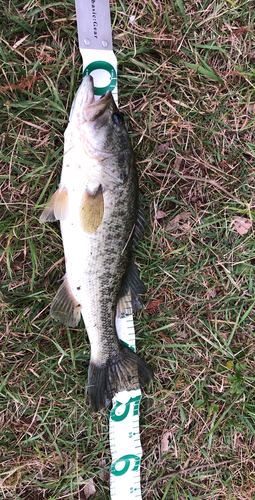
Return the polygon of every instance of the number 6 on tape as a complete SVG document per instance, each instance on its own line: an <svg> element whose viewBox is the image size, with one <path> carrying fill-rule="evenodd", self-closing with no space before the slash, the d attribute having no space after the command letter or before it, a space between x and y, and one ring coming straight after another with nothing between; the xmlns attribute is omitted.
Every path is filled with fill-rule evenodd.
<svg viewBox="0 0 255 500"><path fill-rule="evenodd" d="M136 455L130 454L129 454L120 458L114 462L111 466L111 472L116 476L120 476L126 473L128 470L130 466L130 459L136 460L134 466L131 470L135 472L139 469L140 461L140 457ZM120 463L120 462L124 461L124 467L120 470L116 470L116 465Z"/></svg>

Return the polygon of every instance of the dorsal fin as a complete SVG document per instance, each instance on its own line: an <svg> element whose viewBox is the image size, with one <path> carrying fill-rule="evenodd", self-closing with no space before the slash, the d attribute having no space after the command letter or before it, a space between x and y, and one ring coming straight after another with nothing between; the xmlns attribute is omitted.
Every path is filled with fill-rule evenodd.
<svg viewBox="0 0 255 500"><path fill-rule="evenodd" d="M122 314L125 314L130 306L130 298L131 300L133 313L134 313L141 309L143 305L140 295L144 295L146 290L144 285L140 278L138 269L135 264L132 257L132 259L129 266L123 278L120 290L118 295L117 310L117 317L121 317ZM134 229L132 239L132 248L134 249L139 243L142 235L146 226L146 220L143 211L139 206L136 223Z"/></svg>
<svg viewBox="0 0 255 500"><path fill-rule="evenodd" d="M146 225L146 220L144 214L144 213L141 207L139 207L138 210L137 218L133 234L132 244L132 248L135 248L139 243L142 235L145 229Z"/></svg>

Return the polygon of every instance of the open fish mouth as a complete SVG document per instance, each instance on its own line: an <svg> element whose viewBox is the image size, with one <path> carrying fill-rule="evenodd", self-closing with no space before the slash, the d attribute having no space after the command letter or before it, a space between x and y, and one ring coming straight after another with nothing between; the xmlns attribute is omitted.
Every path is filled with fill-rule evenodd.
<svg viewBox="0 0 255 500"><path fill-rule="evenodd" d="M72 114L76 114L81 117L83 121L87 121L92 122L94 121L105 112L108 108L112 99L112 93L109 91L102 95L100 99L96 101L94 94L94 85L93 78L89 75L84 77L82 82L76 94L76 95L73 107Z"/></svg>

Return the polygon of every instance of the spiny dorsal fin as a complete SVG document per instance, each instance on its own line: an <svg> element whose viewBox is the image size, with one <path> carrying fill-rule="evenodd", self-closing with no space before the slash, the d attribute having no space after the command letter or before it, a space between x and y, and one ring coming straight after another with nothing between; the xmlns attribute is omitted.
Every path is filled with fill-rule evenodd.
<svg viewBox="0 0 255 500"><path fill-rule="evenodd" d="M103 218L104 210L104 200L102 190L102 186L100 185L95 193L91 194L87 191L83 194L80 210L80 219L81 225L84 231L90 234L92 234L97 230L101 223Z"/></svg>
<svg viewBox="0 0 255 500"><path fill-rule="evenodd" d="M43 212L40 217L40 222L54 222L57 220L62 220L66 219L69 213L68 206L68 193L66 188L63 188L60 192L59 187L54 194L53 194Z"/></svg>
<svg viewBox="0 0 255 500"><path fill-rule="evenodd" d="M56 295L53 300L50 311L51 316L57 321L59 321L68 326L72 327L76 327L80 321L81 311L81 306L78 302L74 297L68 283L65 278L64 281L58 290Z"/></svg>
<svg viewBox="0 0 255 500"><path fill-rule="evenodd" d="M123 304L125 304L125 300L123 303L123 298L126 297L128 301L128 294L131 294L132 307L133 313L137 312L138 310L142 308L143 304L140 295L144 294L146 290L144 285L140 278L138 270L132 258L132 260L123 278L120 290L118 295L117 312L117 316L121 318L121 312L123 312Z"/></svg>
<svg viewBox="0 0 255 500"><path fill-rule="evenodd" d="M138 210L137 218L133 234L132 244L132 248L135 248L139 243L142 235L146 226L146 220L144 214L144 213L141 207L139 207Z"/></svg>

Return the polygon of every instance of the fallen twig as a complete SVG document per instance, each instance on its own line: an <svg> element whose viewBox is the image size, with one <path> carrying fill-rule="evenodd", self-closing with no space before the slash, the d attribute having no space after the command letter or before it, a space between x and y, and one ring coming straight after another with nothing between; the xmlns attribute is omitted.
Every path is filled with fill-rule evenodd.
<svg viewBox="0 0 255 500"><path fill-rule="evenodd" d="M185 180L192 180L200 182L203 182L212 185L218 189L222 191L230 197L235 201L243 205L244 204L240 199L233 195L223 187L214 180L206 178L202 178L188 175L180 174L180 178L182 178ZM166 174L160 173L151 173L153 174L148 174L155 177L164 177L167 175ZM167 174L168 176L172 177L176 177L176 175L172 174Z"/></svg>
<svg viewBox="0 0 255 500"><path fill-rule="evenodd" d="M233 464L237 463L237 461L233 459L231 460L232 459L220 462L211 464L205 464L200 466L196 466L181 470L180 468L177 472L173 472L167 475L159 477L158 480L162 480L167 479L176 475L182 475L190 472L199 470L211 467L215 468L221 466L232 463ZM154 479L147 482L147 484L151 484L158 479Z"/></svg>

